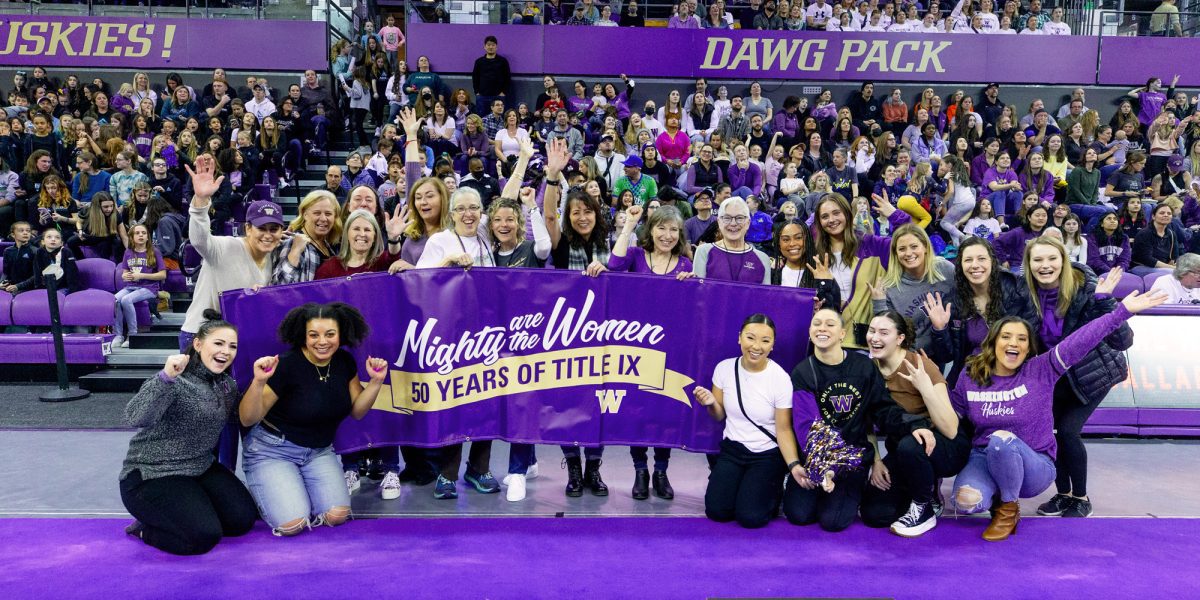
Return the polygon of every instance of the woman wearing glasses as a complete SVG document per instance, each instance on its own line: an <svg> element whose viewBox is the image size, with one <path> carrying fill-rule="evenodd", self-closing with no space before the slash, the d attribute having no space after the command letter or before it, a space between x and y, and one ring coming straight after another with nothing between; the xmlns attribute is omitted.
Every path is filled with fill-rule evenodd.
<svg viewBox="0 0 1200 600"><path fill-rule="evenodd" d="M712 244L702 244L697 249L692 270L698 277L746 283L770 284L771 271L769 258L766 254L754 248L744 240L748 230L750 215L749 205L739 197L732 197L725 200L720 206L718 213L718 223L721 239Z"/></svg>

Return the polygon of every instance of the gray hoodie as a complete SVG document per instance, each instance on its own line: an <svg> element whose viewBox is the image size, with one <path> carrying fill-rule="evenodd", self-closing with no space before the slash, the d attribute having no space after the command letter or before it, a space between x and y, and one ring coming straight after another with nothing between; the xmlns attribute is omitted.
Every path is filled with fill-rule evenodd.
<svg viewBox="0 0 1200 600"><path fill-rule="evenodd" d="M927 293L941 293L943 301L950 296L954 287L955 271L953 264L943 258L939 257L934 260L934 269L943 276L943 280L934 284L930 284L923 280L914 279L906 273L902 273L898 286L886 289L887 300L873 300L873 309L876 315L887 310L895 310L912 320L916 335L913 346L913 351L919 351L928 347L932 340L931 325L923 309L923 303Z"/></svg>

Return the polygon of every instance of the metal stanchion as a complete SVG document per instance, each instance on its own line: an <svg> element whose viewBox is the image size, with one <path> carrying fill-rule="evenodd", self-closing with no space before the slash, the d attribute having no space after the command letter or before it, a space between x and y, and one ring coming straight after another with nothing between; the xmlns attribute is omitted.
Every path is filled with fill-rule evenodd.
<svg viewBox="0 0 1200 600"><path fill-rule="evenodd" d="M78 400L86 398L90 395L89 391L77 388L71 389L69 385L60 313L57 296L57 278L62 269L57 265L51 264L42 273L46 285L56 362L57 376L57 389L48 390L40 395L39 400L46 402L62 402Z"/></svg>

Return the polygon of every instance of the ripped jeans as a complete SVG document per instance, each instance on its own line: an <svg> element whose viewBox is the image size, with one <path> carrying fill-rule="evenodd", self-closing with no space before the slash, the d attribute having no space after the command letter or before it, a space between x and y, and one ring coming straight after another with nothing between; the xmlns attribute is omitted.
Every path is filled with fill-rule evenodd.
<svg viewBox="0 0 1200 600"><path fill-rule="evenodd" d="M1049 455L1035 451L1014 434L993 433L986 448L972 448L967 464L955 479L952 501L960 512L970 514L981 512L989 508L993 497L998 493L1002 501L1009 502L1037 496L1048 488L1054 481L1056 473L1054 462ZM971 496L971 489L980 494L973 505L959 500L962 495Z"/></svg>
<svg viewBox="0 0 1200 600"><path fill-rule="evenodd" d="M285 534L283 525L300 519L302 526L314 527L326 523L325 513L337 513L339 507L350 509L350 497L344 480L342 466L331 446L320 448L302 447L268 431L260 424L253 427L243 438L243 466L248 486L263 519L277 535Z"/></svg>

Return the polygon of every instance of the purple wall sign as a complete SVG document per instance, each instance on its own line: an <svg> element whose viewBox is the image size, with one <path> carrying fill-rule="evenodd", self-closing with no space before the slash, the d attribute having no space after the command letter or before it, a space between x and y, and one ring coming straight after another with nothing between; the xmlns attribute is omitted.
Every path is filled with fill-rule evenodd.
<svg viewBox="0 0 1200 600"><path fill-rule="evenodd" d="M285 351L273 334L286 311L305 302L345 301L361 309L372 329L368 339L354 354L360 365L367 355L386 358L392 368L373 410L361 421L345 420L334 444L340 451L400 443L434 447L476 438L569 445L628 444L666 446L702 451L717 449L722 429L692 397L694 385L711 386L711 374L717 362L738 355L737 335L742 321L753 312L766 312L777 324L777 341L771 357L788 371L804 356L814 297L810 290L625 274L605 274L597 279L566 271L494 268L409 271L400 276L371 275L267 288L256 294L225 292L221 300L223 314L239 327L240 346L233 371L245 385L253 360Z"/></svg>
<svg viewBox="0 0 1200 600"><path fill-rule="evenodd" d="M1104 37L1101 44L1102 57L1097 83L1104 85L1143 86L1150 77L1161 77L1165 88L1170 85L1171 78L1176 74L1180 75L1179 86L1200 86L1200 69L1195 66L1188 67L1188 56L1200 57L1200 38L1122 37ZM1170 58L1183 58L1183 62L1174 61Z"/></svg>
<svg viewBox="0 0 1200 600"><path fill-rule="evenodd" d="M187 19L145 19L76 17L17 16L0 16L0 63L9 66L51 66L162 69L222 68L278 71L327 70L326 25L321 22Z"/></svg>
<svg viewBox="0 0 1200 600"><path fill-rule="evenodd" d="M623 72L631 76L688 78L702 76L726 79L853 80L942 82L993 81L1003 83L1094 84L1100 40L1094 37L1062 36L945 35L685 30L650 28L549 27L432 24L412 23L409 30L409 56L428 55L439 72L470 72L475 59L482 54L482 39L488 34L497 36L502 54L508 57L514 72L523 74L564 73L615 77ZM1023 60L1027 56L1054 56L1055 61Z"/></svg>

